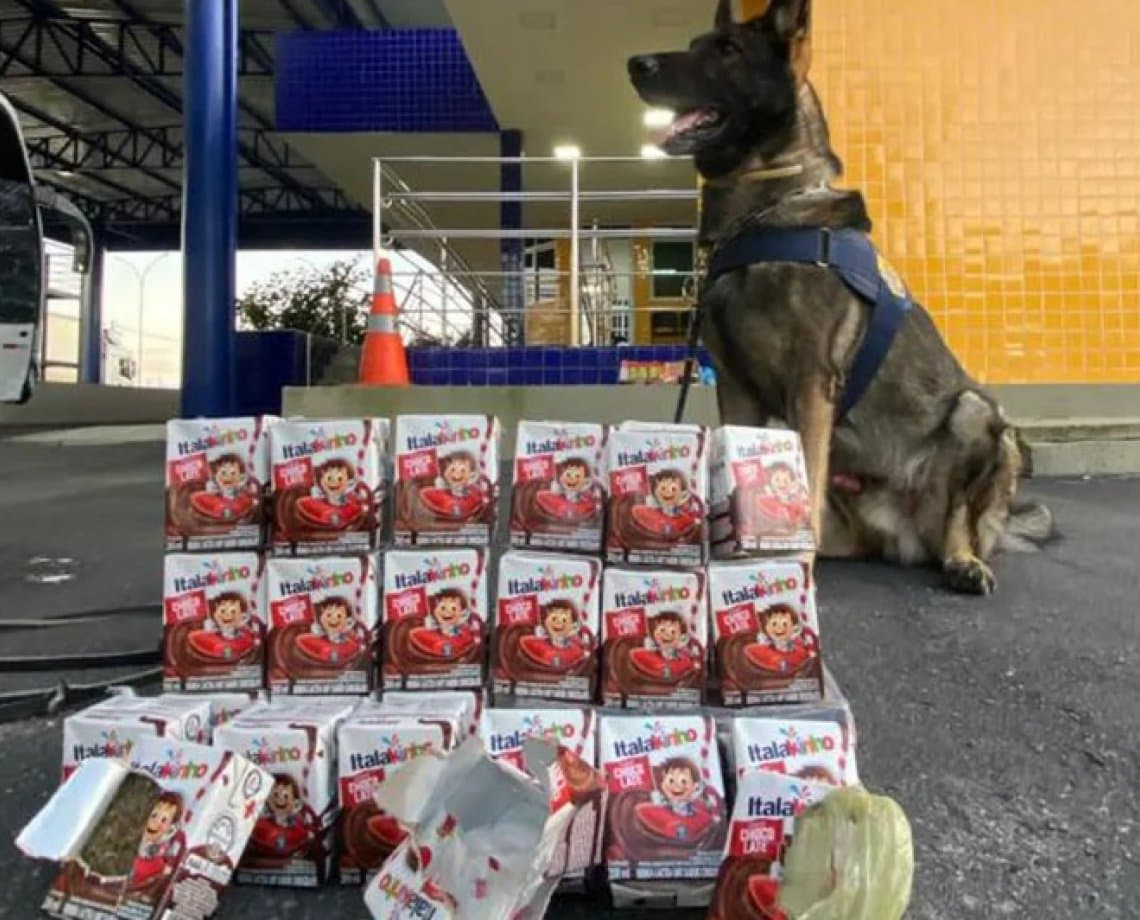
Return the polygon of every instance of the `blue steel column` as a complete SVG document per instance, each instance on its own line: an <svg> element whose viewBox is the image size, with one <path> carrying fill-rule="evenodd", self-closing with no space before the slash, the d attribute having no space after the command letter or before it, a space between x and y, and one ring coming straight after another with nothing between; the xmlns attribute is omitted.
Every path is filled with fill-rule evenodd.
<svg viewBox="0 0 1140 920"><path fill-rule="evenodd" d="M508 316L517 329L516 340L522 342L524 334L523 312L524 306L524 293L522 281L524 244L522 240L504 239L501 243L501 257L502 269L505 273L502 288L503 304ZM503 193L517 193L522 191L522 163L517 162L505 162L501 165L500 188ZM517 200L501 202L501 229L506 230L518 230L522 228L522 202ZM501 132L501 157L506 158L520 158L522 154L522 132L515 130Z"/></svg>
<svg viewBox="0 0 1140 920"><path fill-rule="evenodd" d="M182 228L184 312L182 415L187 418L224 416L234 410L234 341L235 257L237 226L237 0L184 0L186 30L184 93L185 154Z"/></svg>
<svg viewBox="0 0 1140 920"><path fill-rule="evenodd" d="M103 365L103 340L102 317L105 241L105 232L101 226L93 223L89 272L86 280L87 296L80 360L81 382L96 384L102 383Z"/></svg>

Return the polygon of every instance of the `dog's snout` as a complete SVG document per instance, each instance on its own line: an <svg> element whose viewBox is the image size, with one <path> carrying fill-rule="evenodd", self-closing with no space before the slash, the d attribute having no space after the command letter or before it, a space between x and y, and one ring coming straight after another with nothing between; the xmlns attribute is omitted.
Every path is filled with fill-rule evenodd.
<svg viewBox="0 0 1140 920"><path fill-rule="evenodd" d="M631 58L629 62L629 69L632 76L651 76L657 73L660 69L660 62L658 56L654 55L639 55Z"/></svg>

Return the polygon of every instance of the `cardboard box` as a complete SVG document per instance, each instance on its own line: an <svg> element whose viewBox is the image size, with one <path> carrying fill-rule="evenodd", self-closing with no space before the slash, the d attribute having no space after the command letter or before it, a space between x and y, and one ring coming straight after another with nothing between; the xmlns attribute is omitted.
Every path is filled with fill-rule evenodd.
<svg viewBox="0 0 1140 920"><path fill-rule="evenodd" d="M390 689L384 691L380 703L385 712L428 715L440 719L445 719L454 724L457 744L469 736L477 733L485 703L485 695L483 690L439 691L407 691Z"/></svg>
<svg viewBox="0 0 1140 920"><path fill-rule="evenodd" d="M610 431L607 442L604 484L607 494L606 562L676 567L698 566L706 562L708 537L707 514L708 484L706 431L698 426L671 426L642 423L626 423Z"/></svg>
<svg viewBox="0 0 1140 920"><path fill-rule="evenodd" d="M811 507L803 449L799 434L789 430L726 426L713 430L710 470L710 539L713 558L727 558L757 553L809 551L816 547L810 517Z"/></svg>
<svg viewBox="0 0 1140 920"><path fill-rule="evenodd" d="M367 701L339 725L337 737L338 777L338 800L341 811L339 875L341 884L360 884L374 873L406 836L406 831L395 818L382 812L375 804L374 795L381 785L411 762L430 753L447 751L460 739L455 722L445 717L435 717L429 714L395 713L378 703Z"/></svg>
<svg viewBox="0 0 1140 920"><path fill-rule="evenodd" d="M164 561L164 597L163 636L164 688L169 691L256 691L264 687L264 656L265 612L262 577L263 562L257 553L168 554Z"/></svg>
<svg viewBox="0 0 1140 920"><path fill-rule="evenodd" d="M181 918L203 918L212 915L251 834L257 816L272 788L272 777L244 759L222 750L149 736L136 742L128 759L111 758L87 761L56 793L19 836L16 844L26 855L62 863L61 871L42 906L53 917L89 920Z"/></svg>
<svg viewBox="0 0 1140 920"><path fill-rule="evenodd" d="M494 694L589 703L593 701L599 662L599 606L601 563L591 558L514 551L503 554L499 563L496 617L493 630L492 671Z"/></svg>
<svg viewBox="0 0 1140 920"><path fill-rule="evenodd" d="M378 635L378 557L372 556L297 558L272 558L267 565L265 590L268 625L267 683L273 694L365 694L373 688L376 668L375 651Z"/></svg>
<svg viewBox="0 0 1140 920"><path fill-rule="evenodd" d="M476 549L433 549L429 550L393 550L384 555L383 598L382 682L385 689L482 689L488 636L488 608L484 551Z"/></svg>
<svg viewBox="0 0 1140 920"><path fill-rule="evenodd" d="M721 702L729 706L775 703L810 702L820 700L823 694L823 669L818 616L809 566L805 562L755 559L742 562L715 562L708 566L710 608L714 647L714 664Z"/></svg>
<svg viewBox="0 0 1140 920"><path fill-rule="evenodd" d="M705 577L701 571L606 568L603 578L602 605L602 697L604 705L652 711L693 709L703 701L706 674L707 616Z"/></svg>
<svg viewBox="0 0 1140 920"><path fill-rule="evenodd" d="M265 491L268 479L268 432L278 420L273 416L220 419L169 420L166 427L165 514L166 549L174 551L201 550L223 551L259 548L262 544L265 519Z"/></svg>
<svg viewBox="0 0 1140 920"><path fill-rule="evenodd" d="M63 719L62 772L65 780L85 761L92 758L111 758L129 759L141 739L158 736L175 742L206 744L211 742L213 722L216 716L210 697L167 694L159 696L138 696L133 691L118 693Z"/></svg>
<svg viewBox="0 0 1140 920"><path fill-rule="evenodd" d="M499 490L500 425L495 417L477 415L399 415L396 420L394 438L395 507L393 521L393 538L397 546L427 545L446 546L490 546L493 540Z"/></svg>
<svg viewBox="0 0 1140 920"><path fill-rule="evenodd" d="M272 548L276 555L321 555L366 554L376 547L386 492L385 466L382 450L387 438L387 424L369 419L345 420L319 420L291 419L276 424L270 431L271 484L273 505Z"/></svg>
<svg viewBox="0 0 1140 920"><path fill-rule="evenodd" d="M599 424L521 421L518 426L512 484L510 522L510 543L514 547L581 552L598 555L602 549L604 498L602 487L602 463L606 430Z"/></svg>
<svg viewBox="0 0 1140 920"><path fill-rule="evenodd" d="M336 784L336 732L338 724L351 714L359 700L339 697L281 697L270 703L259 703L217 730L214 747L239 754L272 775L272 789L255 824L237 872L238 882L296 887L318 887L329 880L338 810Z"/></svg>

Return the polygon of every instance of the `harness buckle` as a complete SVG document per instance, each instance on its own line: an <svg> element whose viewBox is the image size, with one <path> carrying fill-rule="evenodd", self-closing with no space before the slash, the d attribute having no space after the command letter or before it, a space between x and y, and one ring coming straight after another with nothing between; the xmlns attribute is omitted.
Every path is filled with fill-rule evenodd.
<svg viewBox="0 0 1140 920"><path fill-rule="evenodd" d="M819 256L814 264L820 267L829 267L832 238L832 233L831 229L825 227L820 229L820 239Z"/></svg>

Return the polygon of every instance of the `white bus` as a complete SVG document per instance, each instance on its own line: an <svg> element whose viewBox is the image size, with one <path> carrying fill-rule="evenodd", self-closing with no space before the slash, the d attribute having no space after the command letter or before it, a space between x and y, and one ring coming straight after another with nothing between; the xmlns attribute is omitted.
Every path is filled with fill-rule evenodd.
<svg viewBox="0 0 1140 920"><path fill-rule="evenodd" d="M37 375L36 358L43 314L43 233L39 210L37 206L32 172L15 111L4 96L0 95L0 402L22 403L30 400Z"/></svg>

